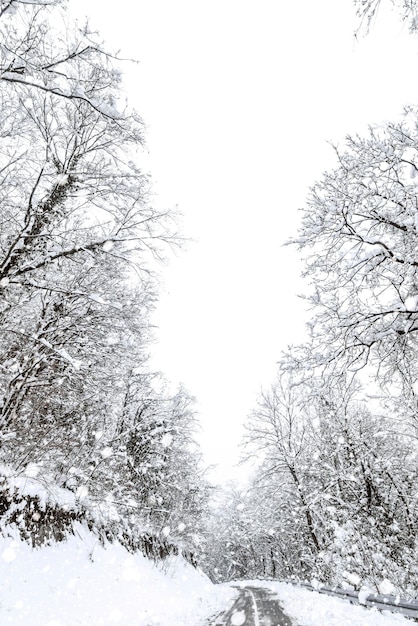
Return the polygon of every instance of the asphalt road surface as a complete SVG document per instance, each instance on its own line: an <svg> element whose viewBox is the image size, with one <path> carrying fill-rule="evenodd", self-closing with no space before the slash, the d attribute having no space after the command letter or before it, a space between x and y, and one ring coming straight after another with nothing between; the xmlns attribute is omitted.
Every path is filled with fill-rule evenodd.
<svg viewBox="0 0 418 626"><path fill-rule="evenodd" d="M274 594L267 589L252 587L246 587L244 588L239 588L240 594L234 605L226 612L217 617L211 626L295 626L295 622L293 621L284 613L279 600Z"/></svg>

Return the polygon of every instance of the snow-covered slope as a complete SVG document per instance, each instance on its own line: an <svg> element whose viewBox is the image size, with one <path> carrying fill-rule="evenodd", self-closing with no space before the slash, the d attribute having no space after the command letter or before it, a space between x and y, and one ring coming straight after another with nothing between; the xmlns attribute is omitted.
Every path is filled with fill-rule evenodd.
<svg viewBox="0 0 418 626"><path fill-rule="evenodd" d="M140 554L131 555L120 545L107 544L105 548L100 545L97 539L80 526L75 537L69 537L67 542L33 550L27 545L11 538L0 538L0 624L18 626L115 626L200 626L208 616L218 613L232 602L235 592L228 587L214 586L204 574L196 570L180 557L171 557L158 567Z"/></svg>
<svg viewBox="0 0 418 626"><path fill-rule="evenodd" d="M227 585L213 585L206 576L178 557L172 557L157 566L140 554L132 555L117 543L101 546L96 537L79 526L75 536L62 543L33 550L26 544L12 538L0 538L0 625L27 626L187 626L203 626L209 617L219 613L232 604L237 592ZM278 594L288 615L304 626L393 626L411 623L398 615L383 615L375 611L352 605L338 599L317 594L282 583L251 581L255 586L267 586Z"/></svg>

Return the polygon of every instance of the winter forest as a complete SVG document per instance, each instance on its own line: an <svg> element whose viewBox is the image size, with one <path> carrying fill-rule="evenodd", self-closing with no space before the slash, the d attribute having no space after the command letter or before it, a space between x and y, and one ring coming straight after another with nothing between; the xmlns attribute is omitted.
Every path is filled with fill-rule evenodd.
<svg viewBox="0 0 418 626"><path fill-rule="evenodd" d="M0 108L0 367L1 463L0 527L4 538L13 532L34 549L65 541L81 523L103 543L120 544L133 554L139 552L157 561L176 553L200 568L216 583L245 578L269 578L298 581L312 580L416 597L418 590L418 109L408 105L401 121L371 127L367 136L348 136L344 146L335 147L337 166L313 183L301 215L300 230L287 244L297 249L303 259L310 316L308 341L278 356L277 376L246 419L241 462L252 467L248 484L211 485L194 435L200 423L192 393L182 386L173 394L163 373L152 369L148 353L157 333L149 318L157 303L161 268L173 249L182 249L185 240L176 211L155 209L152 200L152 182L139 166L147 132L140 115L128 107L121 88L123 60L103 43L92 25L72 22L64 0L0 0ZM373 28L380 0L355 0L360 29ZM415 0L393 2L413 33L418 27L418 5Z"/></svg>

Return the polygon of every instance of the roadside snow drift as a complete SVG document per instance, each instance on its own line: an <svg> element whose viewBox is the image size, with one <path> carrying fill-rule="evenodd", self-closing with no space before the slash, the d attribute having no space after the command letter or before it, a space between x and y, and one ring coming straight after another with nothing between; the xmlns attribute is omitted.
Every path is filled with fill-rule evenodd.
<svg viewBox="0 0 418 626"><path fill-rule="evenodd" d="M245 584L263 586L274 592L280 600L286 613L295 620L297 624L305 626L405 626L413 622L400 615L387 612L381 613L375 608L367 608L350 604L348 601L301 589L289 584L266 581L246 581Z"/></svg>
<svg viewBox="0 0 418 626"><path fill-rule="evenodd" d="M231 602L236 592L228 588L213 585L206 576L178 557L172 557L157 566L140 554L131 555L119 544L107 544L104 548L93 535L80 527L75 536L62 543L35 549L18 540L0 538L0 624L18 626L117 626L200 626L206 618L221 611Z"/></svg>

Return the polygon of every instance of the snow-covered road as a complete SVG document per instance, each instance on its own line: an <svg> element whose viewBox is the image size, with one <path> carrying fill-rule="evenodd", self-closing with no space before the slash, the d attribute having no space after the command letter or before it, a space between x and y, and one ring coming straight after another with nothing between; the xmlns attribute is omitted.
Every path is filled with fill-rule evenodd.
<svg viewBox="0 0 418 626"><path fill-rule="evenodd" d="M240 597L234 605L212 622L211 626L398 626L412 623L402 616L386 612L381 613L376 609L352 605L347 601L295 587L289 584L269 581L246 581L239 584L241 591Z"/></svg>
<svg viewBox="0 0 418 626"><path fill-rule="evenodd" d="M295 624L283 611L282 605L277 597L268 589L257 587L246 587L240 589L240 595L232 607L227 611L221 615L213 622L213 626L274 626L291 626Z"/></svg>

